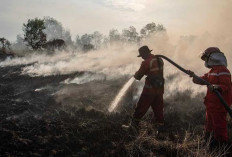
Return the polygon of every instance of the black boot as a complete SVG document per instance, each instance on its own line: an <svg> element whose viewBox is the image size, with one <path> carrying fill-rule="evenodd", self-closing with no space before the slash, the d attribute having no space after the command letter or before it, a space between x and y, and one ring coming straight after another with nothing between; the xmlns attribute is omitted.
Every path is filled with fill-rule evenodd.
<svg viewBox="0 0 232 157"><path fill-rule="evenodd" d="M140 120L133 118L132 119L129 125L122 125L122 128L127 131L137 133L139 130L139 124Z"/></svg>
<svg viewBox="0 0 232 157"><path fill-rule="evenodd" d="M168 135L167 134L166 132L165 134L165 127L164 123L159 123L157 124L156 125L157 131L156 132L156 136L158 139L162 139L162 140L166 139Z"/></svg>
<svg viewBox="0 0 232 157"><path fill-rule="evenodd" d="M165 128L164 123L158 123L157 126L157 134L165 132Z"/></svg>

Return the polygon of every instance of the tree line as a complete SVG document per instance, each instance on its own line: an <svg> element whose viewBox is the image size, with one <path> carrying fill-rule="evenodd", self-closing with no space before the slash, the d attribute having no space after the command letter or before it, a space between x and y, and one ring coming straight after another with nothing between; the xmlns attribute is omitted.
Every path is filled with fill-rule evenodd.
<svg viewBox="0 0 232 157"><path fill-rule="evenodd" d="M122 30L121 32L116 29L111 29L108 35L104 35L98 31L94 31L93 33L86 33L82 35L77 35L74 41L72 40L70 31L65 29L62 24L62 23L51 17L45 17L42 19L36 18L32 19L28 19L28 21L22 25L23 35L17 35L16 41L13 45L15 49L22 47L32 50L41 50L48 49L49 45L57 46L62 45L60 41L63 41L65 45L74 49L85 52L91 50L96 50L102 47L107 47L114 44L119 43L126 43L137 44L144 40L152 34L156 32L166 31L163 25L152 22L147 24L138 32L134 26L131 26ZM4 52L8 49L11 49L11 45L9 41L4 38L0 38L0 51Z"/></svg>

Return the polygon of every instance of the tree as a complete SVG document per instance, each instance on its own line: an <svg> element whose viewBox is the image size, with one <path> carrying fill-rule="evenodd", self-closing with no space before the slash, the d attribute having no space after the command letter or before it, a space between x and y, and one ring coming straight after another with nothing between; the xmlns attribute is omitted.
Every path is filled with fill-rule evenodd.
<svg viewBox="0 0 232 157"><path fill-rule="evenodd" d="M75 43L75 47L76 45L77 50L81 50L82 48L81 40L79 35L77 35L76 38Z"/></svg>
<svg viewBox="0 0 232 157"><path fill-rule="evenodd" d="M80 40L82 48L83 51L86 52L94 49L94 45L91 44L92 40L92 35L90 34L85 34L81 36Z"/></svg>
<svg viewBox="0 0 232 157"><path fill-rule="evenodd" d="M26 52L28 49L28 47L27 47L25 42L24 39L23 35L19 34L16 36L16 42L12 44L12 50L16 52L17 52L18 55L21 55L19 54L23 55L25 51Z"/></svg>
<svg viewBox="0 0 232 157"><path fill-rule="evenodd" d="M73 42L71 38L71 34L70 31L66 30L68 31L64 31L63 37L60 39L63 39L67 45L72 45L73 47Z"/></svg>
<svg viewBox="0 0 232 157"><path fill-rule="evenodd" d="M87 45L91 44L92 36L91 34L84 34L83 36L82 34L80 41L81 39L81 45Z"/></svg>
<svg viewBox="0 0 232 157"><path fill-rule="evenodd" d="M103 36L103 39L102 46L106 48L109 46L109 38L107 36Z"/></svg>
<svg viewBox="0 0 232 157"><path fill-rule="evenodd" d="M61 23L59 22L55 19L51 17L44 17L44 23L45 29L44 31L47 36L47 40L59 39L63 39L64 29Z"/></svg>
<svg viewBox="0 0 232 157"><path fill-rule="evenodd" d="M100 48L103 41L103 36L100 32L96 31L92 34L92 40L91 42L97 50L98 49Z"/></svg>
<svg viewBox="0 0 232 157"><path fill-rule="evenodd" d="M64 49L66 45L64 40L60 39L55 39L51 41L48 41L47 43L42 46L44 48L50 51L54 52L56 48L57 49L60 50Z"/></svg>
<svg viewBox="0 0 232 157"><path fill-rule="evenodd" d="M112 43L120 41L121 37L120 34L117 29L111 29L109 33L109 41L112 45Z"/></svg>
<svg viewBox="0 0 232 157"><path fill-rule="evenodd" d="M47 40L51 41L55 39L63 39L67 45L73 45L73 40L72 42L70 31L64 29L61 23L62 22L59 22L55 19L51 17L44 17L45 30L44 31L47 36Z"/></svg>
<svg viewBox="0 0 232 157"><path fill-rule="evenodd" d="M81 49L85 52L87 52L91 50L94 50L94 45L90 44L86 45L83 45L83 49Z"/></svg>
<svg viewBox="0 0 232 157"><path fill-rule="evenodd" d="M128 42L134 43L138 41L139 39L138 34L135 27L131 26L130 25L129 29L125 29L122 31L122 35L123 39L124 40Z"/></svg>
<svg viewBox="0 0 232 157"><path fill-rule="evenodd" d="M34 50L36 50L41 49L42 45L44 45L46 42L46 35L43 31L45 28L44 24L44 20L43 20L36 18L34 19L29 19L27 23L25 24L23 24L24 38L24 39L30 47Z"/></svg>
<svg viewBox="0 0 232 157"><path fill-rule="evenodd" d="M23 38L19 33L16 37L16 42L17 44L24 45L24 41L25 42Z"/></svg>
<svg viewBox="0 0 232 157"><path fill-rule="evenodd" d="M93 49L98 49L102 46L103 40L103 36L100 32L96 31L92 34L85 34L80 37L78 34L76 37L76 43L75 43L77 47L77 49L81 49L85 51L85 52Z"/></svg>
<svg viewBox="0 0 232 157"><path fill-rule="evenodd" d="M146 37L151 35L153 33L161 31L165 31L167 30L163 27L164 26L159 24L157 25L153 22L151 23L149 23L140 30L140 33L142 38L146 38Z"/></svg>
<svg viewBox="0 0 232 157"><path fill-rule="evenodd" d="M0 39L0 52L4 53L5 54L12 54L11 50L10 46L11 48L11 43L8 41L10 40L8 40L3 37L1 38Z"/></svg>
<svg viewBox="0 0 232 157"><path fill-rule="evenodd" d="M6 49L10 49L11 44L10 43L8 40L3 37L4 38L0 38L0 51L1 49L4 53L6 50Z"/></svg>

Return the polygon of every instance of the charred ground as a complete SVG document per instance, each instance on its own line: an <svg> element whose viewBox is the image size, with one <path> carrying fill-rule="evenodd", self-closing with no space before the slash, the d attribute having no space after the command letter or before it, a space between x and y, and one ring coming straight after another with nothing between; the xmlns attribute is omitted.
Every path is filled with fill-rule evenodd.
<svg viewBox="0 0 232 157"><path fill-rule="evenodd" d="M107 110L111 102L123 84L127 81L128 77L112 80L106 80L94 81L83 84L66 84L62 83L64 80L83 75L86 72L79 72L71 74L41 77L33 77L21 74L21 70L25 65L20 66L0 67L0 119L0 139L1 137L0 152L0 156L150 156L159 155L168 156L197 155L193 153L205 153L198 147L201 147L204 119L204 109L201 98L204 94L200 94L194 97L191 96L191 91L179 92L177 91L165 99L165 108L166 130L162 136L157 137L155 132L156 128L149 123L152 118L151 112L148 113L141 124L141 131L135 136L121 129L121 125L129 122L133 109L134 103L133 96L136 89L136 84L131 88L117 109L118 112L109 114Z"/></svg>

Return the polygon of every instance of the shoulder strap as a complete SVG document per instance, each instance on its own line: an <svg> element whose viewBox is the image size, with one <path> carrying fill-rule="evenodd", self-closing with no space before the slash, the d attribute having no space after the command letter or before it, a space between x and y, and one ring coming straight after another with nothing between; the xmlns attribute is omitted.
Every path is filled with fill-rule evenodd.
<svg viewBox="0 0 232 157"><path fill-rule="evenodd" d="M162 74L163 67L163 63L162 58L161 60L158 56L157 58L156 56L158 65L159 71L159 73Z"/></svg>

